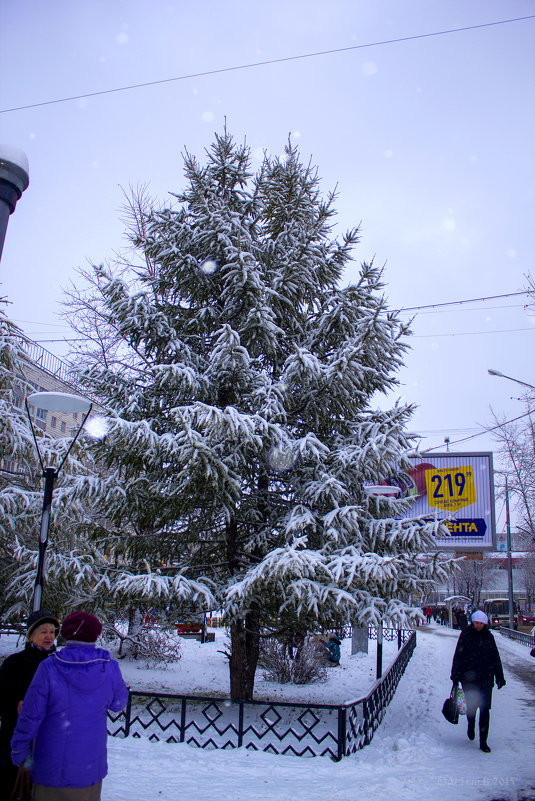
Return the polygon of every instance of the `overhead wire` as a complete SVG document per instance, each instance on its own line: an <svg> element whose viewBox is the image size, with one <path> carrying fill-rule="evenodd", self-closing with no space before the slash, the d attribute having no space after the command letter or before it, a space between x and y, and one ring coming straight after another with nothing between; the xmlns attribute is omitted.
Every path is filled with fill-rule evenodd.
<svg viewBox="0 0 535 801"><path fill-rule="evenodd" d="M484 335L489 334L518 333L518 332L531 331L535 332L535 327L528 327L515 329L503 329L485 330L470 332L455 332L445 333L423 334L412 334L411 338L436 338L462 336Z"/></svg>
<svg viewBox="0 0 535 801"><path fill-rule="evenodd" d="M529 416L533 414L532 410L528 412L492 427L483 429L478 433L452 441L448 443L449 446L470 440L484 435L517 421ZM444 447L444 442L439 445L424 449L426 453Z"/></svg>
<svg viewBox="0 0 535 801"><path fill-rule="evenodd" d="M423 305L412 307L404 307L394 310L396 313L407 312L448 307L453 306L478 302L484 302L492 300L527 295L531 295L531 290L526 290L515 292L469 299L465 299L454 301Z"/></svg>
<svg viewBox="0 0 535 801"><path fill-rule="evenodd" d="M392 311L398 313L425 310L432 310L427 313L434 313L434 310L446 307L450 307L480 302L486 302L492 300L532 294L530 290L522 291L469 299L464 299L453 301L431 304L422 305L408 308L401 308ZM56 323L51 323L18 319L14 319L14 322L19 323L54 326L61 327ZM64 341L63 339L57 340L41 340L49 342ZM507 306L493 307L494 308L512 308ZM415 336L434 336L432 335L412 335ZM492 333L490 332L474 332L477 333ZM82 341L80 340L68 340L71 341ZM436 336L447 336L445 334ZM69 326L64 326L67 330ZM529 330L527 329L518 329L521 330Z"/></svg>
<svg viewBox="0 0 535 801"><path fill-rule="evenodd" d="M370 48L440 36L492 27L535 19L535 15L530 15L474 25L448 29L367 43L283 57L227 67L186 74L169 78L150 81L86 93L3 109L0 109L0 114L3 114L94 97L191 79L238 71L276 64L284 63Z"/></svg>

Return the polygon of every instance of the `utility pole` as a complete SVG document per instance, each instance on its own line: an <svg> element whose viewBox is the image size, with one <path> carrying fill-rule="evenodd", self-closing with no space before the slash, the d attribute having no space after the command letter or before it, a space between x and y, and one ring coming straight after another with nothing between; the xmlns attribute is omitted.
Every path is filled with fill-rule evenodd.
<svg viewBox="0 0 535 801"><path fill-rule="evenodd" d="M514 598L513 583L511 537L510 514L508 484L508 479L506 475L505 480L505 491L506 513L507 556L508 566L508 588L509 610L509 627L512 631L514 628Z"/></svg>

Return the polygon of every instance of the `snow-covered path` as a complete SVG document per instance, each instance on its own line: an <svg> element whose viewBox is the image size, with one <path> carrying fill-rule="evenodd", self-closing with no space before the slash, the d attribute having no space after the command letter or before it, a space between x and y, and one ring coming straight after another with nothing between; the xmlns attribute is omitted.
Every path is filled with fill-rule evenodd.
<svg viewBox="0 0 535 801"><path fill-rule="evenodd" d="M102 801L174 801L183 797L196 801L378 801L394 799L398 801L483 801L488 799L535 800L535 691L512 672L516 665L523 671L535 671L535 660L529 656L529 649L497 634L496 639L504 662L507 684L503 690L494 692L489 741L494 753L485 756L466 736L464 720L457 726L447 724L441 714L442 703L450 688L449 672L458 632L433 626L418 629L418 646L384 719L371 744L354 756L335 763L325 758L310 759L280 756L237 749L230 751L206 751L183 745L169 745L133 739L109 738L110 773L104 784Z"/></svg>

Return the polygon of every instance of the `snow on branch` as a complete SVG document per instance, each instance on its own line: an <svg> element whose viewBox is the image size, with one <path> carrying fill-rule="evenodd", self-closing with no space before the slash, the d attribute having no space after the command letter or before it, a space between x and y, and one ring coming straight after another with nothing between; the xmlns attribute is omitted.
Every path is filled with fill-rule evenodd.
<svg viewBox="0 0 535 801"><path fill-rule="evenodd" d="M155 596L171 601L175 600L188 601L209 609L217 606L213 593L206 585L194 580L186 578L181 575L172 576L151 572L136 574L123 572L117 574L113 580L113 588L116 595L123 595L140 600L154 598Z"/></svg>

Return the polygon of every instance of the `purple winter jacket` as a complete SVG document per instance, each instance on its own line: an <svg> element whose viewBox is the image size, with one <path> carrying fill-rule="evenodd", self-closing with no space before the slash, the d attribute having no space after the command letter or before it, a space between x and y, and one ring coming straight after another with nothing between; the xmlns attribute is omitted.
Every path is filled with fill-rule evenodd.
<svg viewBox="0 0 535 801"><path fill-rule="evenodd" d="M101 781L107 773L107 710L120 711L128 701L128 690L122 678L118 664L107 651L92 644L71 641L64 647L50 656L40 664L26 694L11 742L11 754L13 763L18 766L31 752L31 744L34 739L32 773L34 783L55 787L86 787Z"/></svg>

